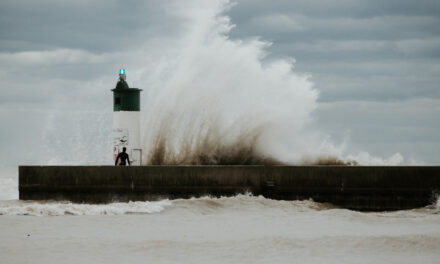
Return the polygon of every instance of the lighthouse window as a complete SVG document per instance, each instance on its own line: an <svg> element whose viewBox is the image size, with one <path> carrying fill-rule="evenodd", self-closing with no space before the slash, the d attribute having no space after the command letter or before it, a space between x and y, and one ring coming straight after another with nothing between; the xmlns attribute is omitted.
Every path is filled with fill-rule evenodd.
<svg viewBox="0 0 440 264"><path fill-rule="evenodd" d="M116 105L120 105L120 97L116 97L115 99L115 103Z"/></svg>

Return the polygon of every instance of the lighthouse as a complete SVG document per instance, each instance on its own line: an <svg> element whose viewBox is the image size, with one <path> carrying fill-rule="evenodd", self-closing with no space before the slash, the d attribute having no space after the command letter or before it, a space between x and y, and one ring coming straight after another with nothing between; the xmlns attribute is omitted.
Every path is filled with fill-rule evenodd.
<svg viewBox="0 0 440 264"><path fill-rule="evenodd" d="M115 160L119 152L122 152L123 148L125 147L130 159L131 165L141 165L142 151L140 141L140 92L143 90L136 88L130 88L126 81L126 74L125 69L119 69L119 79L115 88L111 90L113 93L113 160Z"/></svg>

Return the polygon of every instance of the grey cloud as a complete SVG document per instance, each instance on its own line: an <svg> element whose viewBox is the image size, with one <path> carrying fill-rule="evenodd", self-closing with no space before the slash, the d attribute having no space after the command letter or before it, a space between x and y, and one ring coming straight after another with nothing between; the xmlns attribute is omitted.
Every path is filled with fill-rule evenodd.
<svg viewBox="0 0 440 264"><path fill-rule="evenodd" d="M303 26L293 17L285 14L269 14L271 15L266 15L252 18L250 22L251 25L255 26L260 29L264 29L273 32L283 32L285 33L290 32L294 32L298 31L300 32L304 30Z"/></svg>
<svg viewBox="0 0 440 264"><path fill-rule="evenodd" d="M355 153L360 149L373 153L380 153L385 156L389 156L396 152L403 153L408 162L411 158L421 161L420 157L424 158L421 160L429 164L434 164L438 163L438 149L440 146L440 136L436 131L440 131L440 124L438 116L440 115L440 100L436 99L413 99L404 101L384 102L352 101L325 103L321 103L318 112L319 117L317 121L320 125L320 128L330 133L336 138L340 138L346 140L345 136L341 138L341 134L347 131L350 136L348 147L350 153Z"/></svg>
<svg viewBox="0 0 440 264"><path fill-rule="evenodd" d="M278 12L281 10L292 10L296 13L299 13L308 16L328 18L341 17L354 17L361 18L378 16L382 16L387 14L396 15L421 15L440 16L440 5L438 1L434 0L422 0L418 1L404 0L390 0L386 1L376 0L324 0L319 2L306 0L281 0L268 2L264 0L238 0L238 6L231 11L232 16L238 19L245 19L250 16L258 15L264 13Z"/></svg>
<svg viewBox="0 0 440 264"><path fill-rule="evenodd" d="M440 33L440 18L431 16L415 16L389 15L376 17L362 18L340 17L333 18L311 17L300 14L289 12L292 10L280 10L270 16L264 15L260 17L253 16L247 20L236 21L240 26L236 28L234 34L256 34L261 33L270 38L275 38L278 40L293 39L304 42L311 43L321 39L342 40L349 40L353 39L364 40L390 40L412 38L420 38L432 36L433 33ZM270 23L265 26L260 24L260 20L268 20L272 17L276 19L279 15L287 18L282 21L284 25L280 24L278 29L274 30ZM285 33L295 24L294 30L291 30L290 35Z"/></svg>
<svg viewBox="0 0 440 264"><path fill-rule="evenodd" d="M126 49L131 49L138 46L140 41L144 40L147 35L153 36L178 29L173 17L167 17L160 0L152 1L54 1L50 0L36 1L23 0L25 1L1 1L0 6L0 30L2 34L0 41L0 51L50 50L58 48L81 49L96 52L120 51Z"/></svg>
<svg viewBox="0 0 440 264"><path fill-rule="evenodd" d="M438 63L433 62L428 59L414 61L410 61L394 59L373 60L357 61L353 62L336 60L328 62L309 62L305 67L302 63L298 63L297 69L311 71L315 85L321 92L320 101L333 101L358 100L379 101L404 100L423 97L428 98L440 98L440 91L437 86L440 82L440 72L438 68Z"/></svg>

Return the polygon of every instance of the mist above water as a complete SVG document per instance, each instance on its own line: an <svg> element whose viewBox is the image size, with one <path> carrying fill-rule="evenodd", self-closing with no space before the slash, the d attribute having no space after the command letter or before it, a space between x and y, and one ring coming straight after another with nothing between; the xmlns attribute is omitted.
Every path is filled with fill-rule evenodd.
<svg viewBox="0 0 440 264"><path fill-rule="evenodd" d="M345 163L340 157L341 148L327 142L326 137L308 128L309 123L313 120L312 113L317 106L318 91L314 89L309 75L294 72L294 58L267 60L266 48L271 44L257 39L239 40L231 40L228 35L233 26L224 12L231 5L224 0L214 4L202 4L198 7L179 6L177 15L185 21L186 33L175 43L174 50L178 55L167 70L173 74L157 87L158 91L150 91L147 105L144 112L145 121L144 150L148 150L144 158L147 164L275 164L286 163L293 164L306 162L310 163Z"/></svg>

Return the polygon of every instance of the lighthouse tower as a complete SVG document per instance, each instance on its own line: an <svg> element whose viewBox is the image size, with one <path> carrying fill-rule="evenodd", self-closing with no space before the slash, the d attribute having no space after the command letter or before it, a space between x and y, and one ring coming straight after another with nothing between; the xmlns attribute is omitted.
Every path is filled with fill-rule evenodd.
<svg viewBox="0 0 440 264"><path fill-rule="evenodd" d="M142 151L140 141L140 92L143 90L136 88L129 88L126 79L125 69L120 69L119 74L119 79L115 88L111 90L113 93L113 160L115 160L119 152L122 152L124 146L126 147L126 151L129 156L132 165L141 165Z"/></svg>

